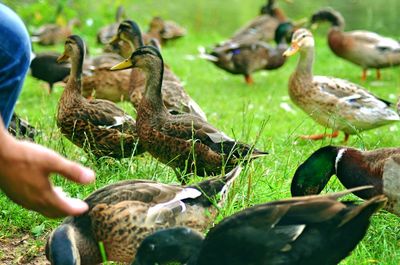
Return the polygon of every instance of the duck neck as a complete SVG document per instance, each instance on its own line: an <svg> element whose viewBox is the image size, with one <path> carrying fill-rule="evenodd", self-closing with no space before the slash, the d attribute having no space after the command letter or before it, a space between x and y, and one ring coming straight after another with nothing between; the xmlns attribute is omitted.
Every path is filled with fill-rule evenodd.
<svg viewBox="0 0 400 265"><path fill-rule="evenodd" d="M312 47L307 47L301 50L300 53L300 57L296 70L296 74L301 76L304 77L312 78L313 73L314 53L314 47L310 46Z"/></svg>
<svg viewBox="0 0 400 265"><path fill-rule="evenodd" d="M161 112L165 110L163 102L161 90L162 90L162 83L164 71L164 65L161 59L159 59L150 61L148 68L144 69L144 73L146 77L146 88L145 92L144 97L148 103L154 111L159 111Z"/></svg>
<svg viewBox="0 0 400 265"><path fill-rule="evenodd" d="M71 57L71 67L70 76L69 76L67 85L65 91L71 93L76 93L81 94L81 87L82 81L81 83L82 72L83 60L83 56L79 56L75 57Z"/></svg>
<svg viewBox="0 0 400 265"><path fill-rule="evenodd" d="M338 29L338 30L343 31L345 26L345 22L344 19L341 14L336 12L334 14L333 12L329 14L326 19L330 22L332 27Z"/></svg>

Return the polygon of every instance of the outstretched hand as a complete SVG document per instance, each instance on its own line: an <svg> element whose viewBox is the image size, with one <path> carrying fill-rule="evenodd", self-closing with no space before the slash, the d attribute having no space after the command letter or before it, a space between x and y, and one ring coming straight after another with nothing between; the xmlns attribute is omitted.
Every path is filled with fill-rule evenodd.
<svg viewBox="0 0 400 265"><path fill-rule="evenodd" d="M51 150L33 143L17 140L5 132L4 128L0 128L0 188L10 199L24 207L38 212L48 217L54 218L69 215L78 215L83 213L88 210L88 205L82 200L67 197L59 190L53 187L49 179L50 173L57 173L73 181L80 183L89 183L95 180L95 175L93 171L74 162L68 160Z"/></svg>

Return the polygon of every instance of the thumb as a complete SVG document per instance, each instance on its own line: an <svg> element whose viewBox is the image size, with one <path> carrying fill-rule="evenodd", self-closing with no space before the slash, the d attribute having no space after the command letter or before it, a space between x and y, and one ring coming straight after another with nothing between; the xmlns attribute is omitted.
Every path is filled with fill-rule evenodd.
<svg viewBox="0 0 400 265"><path fill-rule="evenodd" d="M56 153L50 152L48 160L48 170L53 173L58 173L66 178L79 183L86 184L95 181L95 175L94 171L86 167L80 165L76 163L64 158Z"/></svg>

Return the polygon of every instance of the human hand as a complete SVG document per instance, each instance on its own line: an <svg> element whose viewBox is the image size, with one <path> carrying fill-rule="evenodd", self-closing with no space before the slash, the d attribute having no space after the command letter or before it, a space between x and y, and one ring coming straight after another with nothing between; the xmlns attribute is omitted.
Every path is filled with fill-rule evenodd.
<svg viewBox="0 0 400 265"><path fill-rule="evenodd" d="M89 183L95 180L95 175L93 171L74 162L70 161L53 151L42 146L33 143L17 140L3 130L0 130L0 188L10 199L24 207L38 212L48 217L54 218L69 215L78 215L83 213L88 210L88 205L82 200L67 197L61 192L53 187L49 179L50 173L57 173L73 181L80 183Z"/></svg>

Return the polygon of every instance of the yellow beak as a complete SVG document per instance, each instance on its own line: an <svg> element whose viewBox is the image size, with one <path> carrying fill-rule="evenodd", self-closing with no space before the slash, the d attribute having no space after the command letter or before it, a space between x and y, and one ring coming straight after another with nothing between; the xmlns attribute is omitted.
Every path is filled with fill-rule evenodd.
<svg viewBox="0 0 400 265"><path fill-rule="evenodd" d="M314 31L315 30L318 28L318 23L312 23L310 27L310 29Z"/></svg>
<svg viewBox="0 0 400 265"><path fill-rule="evenodd" d="M63 55L62 53L62 55L58 57L56 61L58 62L56 63L59 63L67 61L69 58L69 56L64 53Z"/></svg>
<svg viewBox="0 0 400 265"><path fill-rule="evenodd" d="M293 55L298 52L299 48L298 44L296 43L298 42L292 42L291 46L283 53L283 56L288 57Z"/></svg>
<svg viewBox="0 0 400 265"><path fill-rule="evenodd" d="M125 60L117 64L110 68L111 71L120 70L131 68L132 68L133 65L132 62L128 59Z"/></svg>

